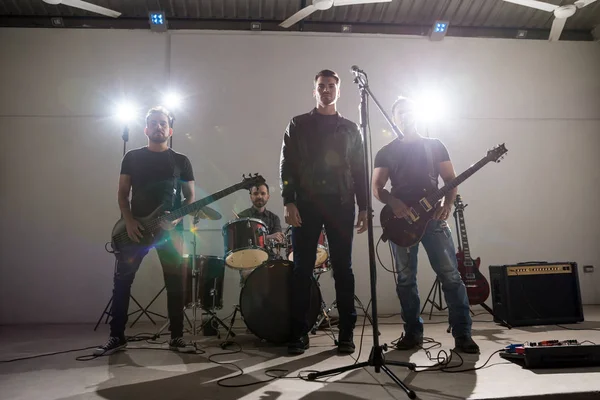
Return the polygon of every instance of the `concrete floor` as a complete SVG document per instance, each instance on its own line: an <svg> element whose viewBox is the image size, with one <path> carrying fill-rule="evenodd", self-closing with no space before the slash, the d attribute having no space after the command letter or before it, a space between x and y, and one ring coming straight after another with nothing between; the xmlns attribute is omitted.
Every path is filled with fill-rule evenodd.
<svg viewBox="0 0 600 400"><path fill-rule="evenodd" d="M288 370L288 377L294 377L302 370L322 370L355 363L351 356L338 356L335 352L332 339L323 330L311 337L311 348L301 357L288 357L284 348L270 345L245 332L240 320L235 344L224 351L218 345L223 341L213 337L198 336L195 341L204 354L178 354L168 351L165 344L150 344L145 341L130 343L127 352L80 362L75 358L90 354L92 349L0 364L0 399L25 400L141 399L146 400L183 399L328 399L408 399L405 394L384 372L377 374L372 367L351 371L317 382L309 382L298 379L277 379L269 382L265 371L274 368ZM541 370L529 370L501 358L496 353L482 370L456 373L434 372L412 372L403 367L390 366L391 370L423 399L454 399L527 398L541 395L554 399L585 399L600 398L600 367ZM578 339L600 343L600 306L584 307L586 322L568 327L579 329L590 328L595 330L568 330L555 326L527 327L508 329L493 323L490 315L478 307L474 308L473 336L481 348L481 355L463 355L464 364L455 371L483 365L493 352L508 344L529 341ZM0 359L4 360L99 345L107 339L108 327L104 324L93 332L93 325L47 325L43 326L0 326ZM453 340L446 330L446 316L434 316L430 321L425 314L425 335L441 343L441 347L429 350L432 358L453 348ZM388 351L385 355L386 360L411 361L424 370L433 365L424 350L406 352ZM402 330L398 317L380 318L381 343L389 343L398 338ZM372 329L367 323L360 360L367 360L372 343ZM155 333L160 326L138 322L128 335L144 332ZM244 376L224 381L224 385L255 384L243 387L221 387L215 381L239 373L233 363L244 370ZM355 340L359 345L361 328L357 328ZM452 365L458 365L459 359L454 355ZM220 353L233 353L219 356L207 357ZM158 340L163 341L169 336L163 335Z"/></svg>

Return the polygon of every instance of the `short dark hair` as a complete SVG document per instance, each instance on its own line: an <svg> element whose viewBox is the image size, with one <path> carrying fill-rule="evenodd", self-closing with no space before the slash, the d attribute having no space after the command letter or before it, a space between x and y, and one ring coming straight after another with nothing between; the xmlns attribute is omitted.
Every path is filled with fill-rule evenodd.
<svg viewBox="0 0 600 400"><path fill-rule="evenodd" d="M338 83L339 85L340 79L337 73L333 71L328 69L324 69L317 73L314 80L315 84L318 81L319 77L331 77L335 78L337 84Z"/></svg>
<svg viewBox="0 0 600 400"><path fill-rule="evenodd" d="M267 194L268 192L270 195L270 190L268 185L269 184L265 183L267 182L256 185L254 185L250 188L249 193L250 191L250 195L255 187L258 190L261 186L265 186L267 190Z"/></svg>
<svg viewBox="0 0 600 400"><path fill-rule="evenodd" d="M407 97L401 96L399 96L397 100L393 103L391 113L392 111L392 117L395 116L396 109L402 104L407 103L411 104L413 107L414 109L414 101L411 99Z"/></svg>
<svg viewBox="0 0 600 400"><path fill-rule="evenodd" d="M155 106L148 110L148 111L146 115L146 124L148 124L149 119L152 114L159 113L164 115L168 118L169 127L172 127L174 118L170 112L169 110L162 106Z"/></svg>

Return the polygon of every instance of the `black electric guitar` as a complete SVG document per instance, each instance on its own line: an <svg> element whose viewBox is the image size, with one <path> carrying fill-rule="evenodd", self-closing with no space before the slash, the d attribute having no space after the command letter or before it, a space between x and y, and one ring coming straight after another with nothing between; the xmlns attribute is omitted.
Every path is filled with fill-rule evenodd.
<svg viewBox="0 0 600 400"><path fill-rule="evenodd" d="M389 205L384 206L380 214L380 220L383 230L383 240L390 240L397 245L401 247L410 247L419 242L424 234L428 224L433 218L435 210L438 207L441 200L451 190L471 176L489 162L499 162L507 150L504 144L501 144L488 151L486 156L470 167L443 187L430 193L426 189L405 198L399 198L406 205L409 211L409 217L397 217Z"/></svg>
<svg viewBox="0 0 600 400"><path fill-rule="evenodd" d="M141 244L148 245L152 244L157 233L161 230L160 226L162 221L172 221L197 211L210 204L236 191L243 189L247 189L265 183L265 179L256 173L254 176L243 177L241 182L173 211L168 214L165 214L161 205L147 216L142 218L135 219L143 225ZM120 252L124 246L135 243L128 237L125 221L122 217L114 226L112 232L112 247L115 252Z"/></svg>
<svg viewBox="0 0 600 400"><path fill-rule="evenodd" d="M461 244L456 255L458 263L458 269L461 275L461 278L466 286L469 304L473 305L477 305L485 302L490 294L490 289L489 284L485 277L479 270L481 261L480 257L473 259L470 252L464 215L465 206L462 202L461 196L457 195L455 201L455 215L457 222Z"/></svg>

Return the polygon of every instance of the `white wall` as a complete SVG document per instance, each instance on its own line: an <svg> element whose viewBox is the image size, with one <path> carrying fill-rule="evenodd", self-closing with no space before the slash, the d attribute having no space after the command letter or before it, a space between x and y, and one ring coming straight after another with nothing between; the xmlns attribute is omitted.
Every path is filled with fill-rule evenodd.
<svg viewBox="0 0 600 400"><path fill-rule="evenodd" d="M237 183L243 173L260 172L273 187L270 209L282 216L281 198L277 190L278 162L282 133L289 118L313 108L311 94L313 74L324 67L336 70L342 77L342 96L338 108L346 116L357 121L358 91L351 79L350 66L356 64L369 73L371 88L387 111L398 93L417 93L431 86L441 90L452 111L449 117L429 127L429 135L438 137L448 146L458 173L481 158L491 146L504 142L510 152L502 163L486 166L458 189L468 205L466 218L473 255L482 257L482 272L488 276L488 266L534 260L569 261L600 266L598 211L595 202L600 174L597 153L600 143L600 45L591 43L446 38L443 42L430 42L423 38L285 33L177 32L162 35L139 31L0 29L1 116L4 151L1 159L0 323L95 321L111 296L113 257L103 249L119 213L116 198L116 186L122 153L121 126L110 117L113 104L125 97L134 97L143 110L160 102L162 92L172 86L187 96L185 108L177 113L173 148L189 156L195 169L197 198ZM246 191L240 191L211 205L225 216L221 221L199 223L199 254L222 255L221 226L236 212L249 206ZM145 305L163 287L162 274L154 251L142 264L132 294ZM358 295L366 305L370 296L366 234L356 237L353 253ZM391 275L378 267L380 312L397 312L399 308ZM371 102L373 153L390 140L384 120ZM585 303L600 303L600 279L597 273L582 275L581 287ZM227 270L224 314L229 313L239 296L237 271ZM422 299L428 294L434 277L423 251L419 277ZM141 115L131 130L129 149L145 145ZM333 281L329 273L321 278L322 291L328 304L333 300ZM378 247L383 260L389 265L389 250L384 243ZM166 301L163 294L153 310L164 314ZM376 225L381 204L374 200Z"/></svg>

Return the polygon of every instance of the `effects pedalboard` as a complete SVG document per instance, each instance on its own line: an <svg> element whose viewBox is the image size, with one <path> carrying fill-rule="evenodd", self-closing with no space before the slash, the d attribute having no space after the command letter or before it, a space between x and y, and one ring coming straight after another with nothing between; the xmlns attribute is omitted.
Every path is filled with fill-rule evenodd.
<svg viewBox="0 0 600 400"><path fill-rule="evenodd" d="M519 344L511 344L507 346L499 353L502 358L520 363L526 368L558 368L595 366L600 365L600 345L579 343L577 340L548 340L539 342L527 342Z"/></svg>

